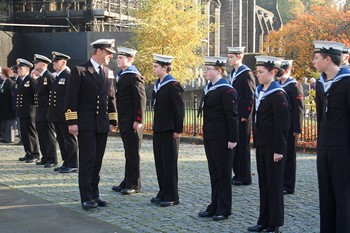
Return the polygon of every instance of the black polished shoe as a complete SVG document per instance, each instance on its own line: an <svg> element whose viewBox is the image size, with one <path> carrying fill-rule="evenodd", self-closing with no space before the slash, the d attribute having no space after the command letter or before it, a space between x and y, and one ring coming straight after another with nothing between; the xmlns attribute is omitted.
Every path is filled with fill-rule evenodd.
<svg viewBox="0 0 350 233"><path fill-rule="evenodd" d="M21 161L25 161L29 158L26 156L22 157L21 157L17 160Z"/></svg>
<svg viewBox="0 0 350 233"><path fill-rule="evenodd" d="M28 158L24 161L27 163L33 163L37 161L39 159L33 158Z"/></svg>
<svg viewBox="0 0 350 233"><path fill-rule="evenodd" d="M283 190L283 195L287 195L292 194L295 192L286 191L288 190Z"/></svg>
<svg viewBox="0 0 350 233"><path fill-rule="evenodd" d="M64 166L59 166L61 167L56 167L52 170L56 172L57 172L62 168L64 168Z"/></svg>
<svg viewBox="0 0 350 233"><path fill-rule="evenodd" d="M174 206L180 203L178 199L177 201L161 201L159 205L161 206L159 207L163 207Z"/></svg>
<svg viewBox="0 0 350 233"><path fill-rule="evenodd" d="M228 219L227 218L227 216L221 215L214 215L213 218L214 221L219 221Z"/></svg>
<svg viewBox="0 0 350 233"><path fill-rule="evenodd" d="M120 194L127 195L131 195L135 194L139 192L139 190L133 189L128 189L126 188L120 191L122 193Z"/></svg>
<svg viewBox="0 0 350 233"><path fill-rule="evenodd" d="M151 203L154 204L159 205L162 200L159 198L156 197L151 199Z"/></svg>
<svg viewBox="0 0 350 233"><path fill-rule="evenodd" d="M263 232L270 232L279 233L280 231L279 232L279 227L269 226L267 228L262 231Z"/></svg>
<svg viewBox="0 0 350 233"><path fill-rule="evenodd" d="M73 173L77 172L77 168L65 167L62 166L59 170L59 173Z"/></svg>
<svg viewBox="0 0 350 233"><path fill-rule="evenodd" d="M250 183L245 183L241 181L237 180L233 180L232 183L232 185L239 186L243 186L250 185Z"/></svg>
<svg viewBox="0 0 350 233"><path fill-rule="evenodd" d="M257 225L250 227L249 227L246 229L250 232L261 232L267 228L266 226L257 224Z"/></svg>
<svg viewBox="0 0 350 233"><path fill-rule="evenodd" d="M104 201L99 198L93 199L94 203L95 201L99 207L104 207L108 206L108 202Z"/></svg>
<svg viewBox="0 0 350 233"><path fill-rule="evenodd" d="M211 217L215 214L212 214L206 211L202 211L198 213L198 216L202 218Z"/></svg>
<svg viewBox="0 0 350 233"><path fill-rule="evenodd" d="M119 186L114 186L113 185L112 190L116 192L121 192L124 188Z"/></svg>
<svg viewBox="0 0 350 233"><path fill-rule="evenodd" d="M82 208L85 210L94 209L92 208L97 208L98 204L96 202L92 201L87 201L82 203Z"/></svg>
<svg viewBox="0 0 350 233"><path fill-rule="evenodd" d="M35 165L46 165L46 162L39 161L35 163L37 164Z"/></svg>
<svg viewBox="0 0 350 233"><path fill-rule="evenodd" d="M58 165L55 163L51 163L49 162L45 164L44 168L50 168L55 167Z"/></svg>

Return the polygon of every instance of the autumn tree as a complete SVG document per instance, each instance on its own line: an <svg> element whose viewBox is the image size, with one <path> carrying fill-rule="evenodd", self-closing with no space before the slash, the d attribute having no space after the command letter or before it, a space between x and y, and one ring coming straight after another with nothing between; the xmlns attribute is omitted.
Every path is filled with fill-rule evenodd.
<svg viewBox="0 0 350 233"><path fill-rule="evenodd" d="M135 36L133 42L135 47L138 51L135 61L135 64L141 72L145 78L146 82L150 83L155 81L152 69L153 57L153 53L168 55L175 57L173 61L171 74L180 82L191 79L195 76L195 69L202 63L201 48L203 42L208 32L208 25L205 24L204 17L201 6L197 1L181 0L141 0L139 9L135 13L139 26L134 30Z"/></svg>
<svg viewBox="0 0 350 233"><path fill-rule="evenodd" d="M313 40L321 40L336 41L344 43L348 46L350 46L350 11L335 10L337 9L321 6L313 6L310 11L300 16L296 19L283 26L280 30L269 33L264 44L263 51L268 54L271 55L294 60L295 69L294 76L300 78L304 76L316 76L312 63L314 53Z"/></svg>
<svg viewBox="0 0 350 233"><path fill-rule="evenodd" d="M278 6L279 11L282 18L282 22L285 24L291 20L292 20L296 19L299 15L303 14L305 10L305 8L301 0L280 0Z"/></svg>

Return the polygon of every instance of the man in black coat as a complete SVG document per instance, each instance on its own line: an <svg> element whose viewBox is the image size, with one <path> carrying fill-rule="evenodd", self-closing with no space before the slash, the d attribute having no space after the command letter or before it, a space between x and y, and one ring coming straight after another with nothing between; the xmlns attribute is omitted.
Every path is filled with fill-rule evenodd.
<svg viewBox="0 0 350 233"><path fill-rule="evenodd" d="M120 70L117 76L117 82L116 86L117 90L116 94L118 117L118 126L124 146L126 162L125 165L125 176L122 182L117 186L113 186L112 190L119 192L125 195L129 195L137 193L141 189L140 172L140 156L139 152L141 145L143 133L142 124L146 106L146 97L143 77L141 75L135 66L132 65L136 51L132 49L123 47L118 47L118 54L117 63Z"/></svg>
<svg viewBox="0 0 350 233"><path fill-rule="evenodd" d="M151 203L158 204L162 207L177 205L179 203L178 184L178 171L177 167L180 136L183 130L183 121L185 112L184 107L184 103L182 97L183 89L179 82L174 77L169 74L171 70L171 63L173 58L169 56L154 54L154 58L153 69L154 73L158 78L155 84L153 94L154 115L153 132L153 148L158 182L159 186L159 191L156 197L151 199Z"/></svg>
<svg viewBox="0 0 350 233"><path fill-rule="evenodd" d="M283 88L287 94L288 98L289 106L290 124L290 128L288 133L287 146L287 153L286 157L283 161L285 165L284 170L284 194L293 194L295 190L296 172L296 148L297 144L298 136L302 131L304 101L302 86L295 79L290 76L291 75L293 60L285 60L281 62L281 67L284 71L283 75L278 78L280 84Z"/></svg>
<svg viewBox="0 0 350 233"><path fill-rule="evenodd" d="M232 180L232 185L248 185L252 183L251 173L250 148L250 143L252 120L253 104L254 100L255 80L253 73L250 68L243 64L244 51L245 47L228 47L228 61L233 68L230 74L230 81L232 85L238 93L238 108L239 120L238 118L239 126L238 141L233 158L232 168L235 175Z"/></svg>
<svg viewBox="0 0 350 233"><path fill-rule="evenodd" d="M90 60L83 64L77 66L72 69L71 76L68 80L66 94L66 109L65 116L68 126L69 132L73 135L78 137L79 153L79 185L82 208L86 210L99 206L104 208L108 203L100 199L99 190L98 186L100 179L99 175L106 146L109 131L116 125L116 114L114 82L114 77L113 72L107 66L115 51L113 48L115 43L114 39L99 39L91 44L93 47L93 54Z"/></svg>
<svg viewBox="0 0 350 233"><path fill-rule="evenodd" d="M318 135L317 144L317 169L319 186L320 218L320 233L333 233L350 232L350 223L349 219L350 213L350 117L350 70L344 67L340 68L341 57L341 53L344 47L343 43L324 41L314 41L315 49L315 53L313 63L317 71L322 72L321 76L316 85L316 100L317 122Z"/></svg>
<svg viewBox="0 0 350 233"><path fill-rule="evenodd" d="M39 54L35 54L33 63L35 71L40 75L37 80L37 84L35 97L36 111L36 125L39 139L40 149L42 156L41 161L37 162L36 165L44 165L45 168L53 167L57 165L57 160L56 143L55 132L53 123L49 122L48 116L49 112L49 94L54 78L52 74L48 69L48 64L50 64L51 60L44 56Z"/></svg>
<svg viewBox="0 0 350 233"><path fill-rule="evenodd" d="M67 81L70 77L70 71L67 66L67 62L70 58L69 56L62 53L53 51L52 53L53 57L52 61L53 65L53 69L57 72L56 77L51 87L49 98L49 121L53 122L55 129L63 163L61 167L57 167L53 170L63 173L69 173L77 171L77 158L78 148L76 136L73 135L68 132L68 126L65 119L65 105L66 85Z"/></svg>
<svg viewBox="0 0 350 233"><path fill-rule="evenodd" d="M20 157L18 161L24 161L28 163L36 162L40 158L38 140L35 122L35 113L34 96L36 88L37 82L30 75L30 70L33 66L31 62L21 58L16 59L17 65L16 64L18 74L22 81L18 86L17 93L16 109L17 115L20 119L20 128L22 140L25 152L26 153L24 157Z"/></svg>

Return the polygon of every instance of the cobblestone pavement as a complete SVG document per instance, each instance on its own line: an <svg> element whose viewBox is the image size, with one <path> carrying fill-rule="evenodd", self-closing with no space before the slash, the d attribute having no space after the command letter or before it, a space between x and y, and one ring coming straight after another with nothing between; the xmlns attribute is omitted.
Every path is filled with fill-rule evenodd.
<svg viewBox="0 0 350 233"><path fill-rule="evenodd" d="M123 176L124 170L124 158L122 140L117 137L110 137L108 143L101 173L100 192L102 198L110 203L109 207L101 208L91 211L85 211L81 209L77 180L77 174L61 174L40 166L19 162L18 158L24 155L22 146L0 144L0 183L58 204L82 214L108 222L133 232L246 232L247 227L255 224L258 217L259 203L258 185L254 150L252 150L252 161L253 185L241 187L233 187L233 213L227 221L215 222L210 219L202 219L197 216L198 212L204 210L210 199L210 184L207 163L203 146L181 143L178 167L179 171L179 182L180 204L174 207L163 208L150 204L150 199L155 196L158 190L151 140L144 140L141 153L142 192L132 196L124 196L110 190L112 186L119 184ZM285 225L281 228L281 232L319 232L319 219L318 194L316 168L316 156L312 154L298 154L297 163L297 179L296 194L285 196Z"/></svg>

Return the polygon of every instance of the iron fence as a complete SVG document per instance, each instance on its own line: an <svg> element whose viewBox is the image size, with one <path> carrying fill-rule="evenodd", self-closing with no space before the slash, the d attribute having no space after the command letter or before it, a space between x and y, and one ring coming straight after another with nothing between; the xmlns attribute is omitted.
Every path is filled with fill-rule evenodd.
<svg viewBox="0 0 350 233"><path fill-rule="evenodd" d="M185 105L185 110L184 127L183 134L188 135L186 136L201 137L202 135L203 117L198 117L198 108L200 103L200 99L195 94L193 100L184 101ZM304 114L302 134L298 137L300 141L308 142L312 142L316 141L317 133L316 115L316 111L310 106L306 105L304 109ZM148 99L147 103L146 112L144 120L144 126L146 131L152 132L153 119L154 115L152 101Z"/></svg>

